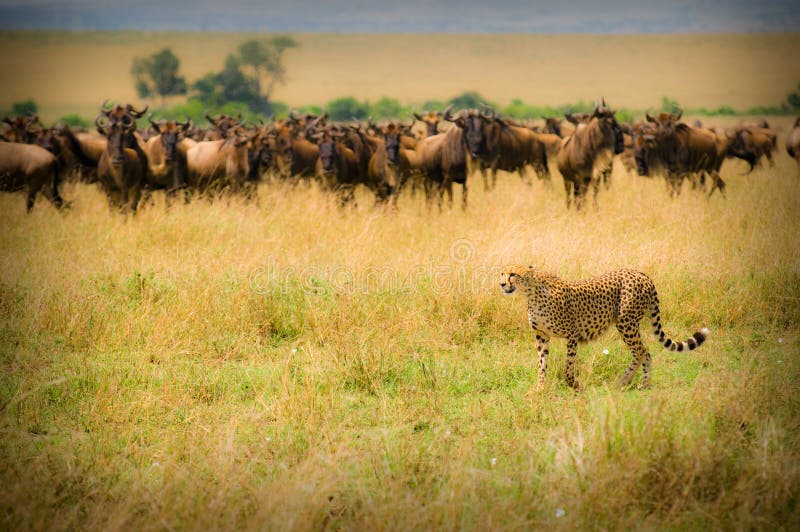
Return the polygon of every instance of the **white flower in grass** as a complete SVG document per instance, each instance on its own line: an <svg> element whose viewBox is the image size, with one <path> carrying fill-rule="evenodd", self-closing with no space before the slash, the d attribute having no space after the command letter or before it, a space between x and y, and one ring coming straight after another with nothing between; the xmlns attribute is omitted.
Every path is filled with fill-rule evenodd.
<svg viewBox="0 0 800 532"><path fill-rule="evenodd" d="M604 349L602 353L605 355L608 355L609 354L609 350L608 349Z"/></svg>
<svg viewBox="0 0 800 532"><path fill-rule="evenodd" d="M291 351L292 354L296 354L297 353L297 349L295 348L294 347Z"/></svg>
<svg viewBox="0 0 800 532"><path fill-rule="evenodd" d="M780 336L777 340L779 344L782 344L784 341L785 340L781 337Z"/></svg>
<svg viewBox="0 0 800 532"><path fill-rule="evenodd" d="M555 516L558 518L563 517L565 514L565 510L562 508L557 508L555 512Z"/></svg>
<svg viewBox="0 0 800 532"><path fill-rule="evenodd" d="M497 461L498 460L494 457L492 457L490 461L491 465L494 466L496 465Z"/></svg>

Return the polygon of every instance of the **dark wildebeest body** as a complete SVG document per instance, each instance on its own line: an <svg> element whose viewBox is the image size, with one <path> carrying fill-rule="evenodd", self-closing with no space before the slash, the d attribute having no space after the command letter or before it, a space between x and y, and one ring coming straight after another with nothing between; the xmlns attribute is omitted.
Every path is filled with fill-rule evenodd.
<svg viewBox="0 0 800 532"><path fill-rule="evenodd" d="M26 207L29 213L33 207L37 193L45 187L46 197L59 209L63 207L64 203L58 191L59 177L59 165L55 156L40 146L18 143L0 142L0 190L8 192L15 192L24 190L27 192Z"/></svg>
<svg viewBox="0 0 800 532"><path fill-rule="evenodd" d="M610 172L613 156L622 152L624 148L624 143L622 131L614 116L614 112L603 104L597 107L587 122L579 122L573 134L563 140L557 159L557 164L564 181L568 209L574 194L576 210L581 210L589 186L593 186L593 201L596 209L600 182L605 174Z"/></svg>

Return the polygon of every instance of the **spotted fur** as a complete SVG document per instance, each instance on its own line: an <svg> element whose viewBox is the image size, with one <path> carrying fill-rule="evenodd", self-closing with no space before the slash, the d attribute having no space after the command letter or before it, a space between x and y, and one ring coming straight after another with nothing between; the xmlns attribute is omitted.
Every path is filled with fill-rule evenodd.
<svg viewBox="0 0 800 532"><path fill-rule="evenodd" d="M541 387L545 381L549 341L551 337L567 338L566 382L572 387L576 387L574 364L578 344L595 340L614 323L633 356L633 360L618 381L618 386L629 386L638 366L642 365L643 375L641 384L644 388L649 384L651 356L642 342L639 329L641 320L648 316L654 334L663 347L672 351L690 351L704 342L710 331L703 327L686 341L677 342L669 338L662 329L657 292L651 279L641 272L626 269L609 272L589 279L571 282L527 266L515 266L507 269L501 273L500 287L507 295L519 291L525 295L528 303L528 320L536 336L538 353L538 382Z"/></svg>

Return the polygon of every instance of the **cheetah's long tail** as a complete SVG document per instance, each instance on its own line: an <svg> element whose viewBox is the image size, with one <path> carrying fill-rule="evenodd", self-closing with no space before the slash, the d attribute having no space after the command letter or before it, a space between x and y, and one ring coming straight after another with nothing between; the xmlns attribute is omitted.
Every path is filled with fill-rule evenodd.
<svg viewBox="0 0 800 532"><path fill-rule="evenodd" d="M651 307L651 312L650 316L653 334L657 337L659 341L665 349L672 351L676 351L680 352L693 350L702 344L710 334L710 330L705 327L696 332L689 338L685 341L681 342L677 342L669 338L661 328L660 312L657 301Z"/></svg>

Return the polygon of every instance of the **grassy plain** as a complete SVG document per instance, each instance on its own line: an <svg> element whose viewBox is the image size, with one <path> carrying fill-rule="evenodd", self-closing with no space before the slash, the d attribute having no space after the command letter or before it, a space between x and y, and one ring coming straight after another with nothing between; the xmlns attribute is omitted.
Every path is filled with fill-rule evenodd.
<svg viewBox="0 0 800 532"><path fill-rule="evenodd" d="M612 105L636 109L658 106L663 96L674 98L685 106L714 108L727 104L737 109L780 104L800 80L795 59L800 56L800 34L706 35L428 35L298 34L299 47L286 53L288 83L278 88L274 97L291 105L321 104L341 95L373 100L387 95L407 104L421 104L430 99L446 100L466 90L474 90L504 106L514 98L541 105L558 105L605 96ZM0 85L0 109L30 97L40 104L43 117L51 121L73 112L92 118L105 97L124 102L139 101L129 71L134 57L143 57L169 46L181 60L182 69L190 82L210 71L220 71L227 54L248 38L258 38L258 34L139 32L102 33L0 32Z"/></svg>
<svg viewBox="0 0 800 532"><path fill-rule="evenodd" d="M342 212L314 187L295 189L262 185L257 203L227 200L165 206L161 198L132 218L111 214L101 193L88 185L66 185L63 196L74 201L73 210L60 214L44 201L27 216L21 195L0 195L0 521L3 529L386 529L677 528L796 529L800 524L800 330L800 174L784 153L774 167L742 177L743 165L725 163L728 197L707 200L691 190L669 201L662 181L635 178L615 168L613 188L600 194L600 211L578 215L565 209L560 177L528 186L506 173L490 194L472 179L470 209L430 213L421 197L402 196L397 213L376 212L365 195L356 210ZM666 353L646 334L655 361L651 390L618 391L612 385L630 359L615 331L578 350L578 374L583 390L576 394L564 385L564 341L554 340L546 389L535 392L534 344L521 298L500 296L492 271L504 262L527 262L574 279L625 266L648 272L659 289L665 330L680 340L704 325L713 331L708 343L692 353Z"/></svg>

